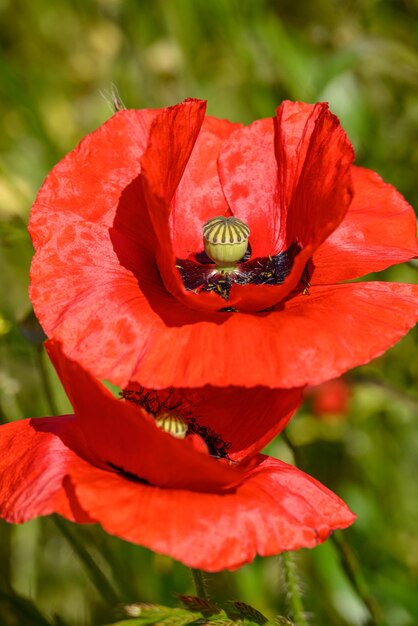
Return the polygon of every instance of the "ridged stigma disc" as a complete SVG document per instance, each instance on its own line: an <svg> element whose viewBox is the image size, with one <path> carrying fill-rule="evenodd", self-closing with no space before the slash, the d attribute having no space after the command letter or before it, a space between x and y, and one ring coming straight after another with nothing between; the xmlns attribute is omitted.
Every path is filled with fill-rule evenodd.
<svg viewBox="0 0 418 626"><path fill-rule="evenodd" d="M217 266L225 270L229 269L233 270L236 263L242 259L247 250L250 231L249 227L242 221L235 217L216 216L207 221L203 227L203 237L206 254L212 259Z"/></svg>
<svg viewBox="0 0 418 626"><path fill-rule="evenodd" d="M188 424L179 414L173 413L165 413L156 417L156 425L161 429L170 434L176 438L184 439L186 435L188 428Z"/></svg>

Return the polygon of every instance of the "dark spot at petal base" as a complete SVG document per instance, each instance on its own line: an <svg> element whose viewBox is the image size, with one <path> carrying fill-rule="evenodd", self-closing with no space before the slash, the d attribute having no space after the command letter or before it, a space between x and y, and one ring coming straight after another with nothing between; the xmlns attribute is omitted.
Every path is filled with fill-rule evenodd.
<svg viewBox="0 0 418 626"><path fill-rule="evenodd" d="M116 465L110 462L106 463L111 469L115 471L119 474L124 478L129 481L146 485L151 485L151 483L147 480L123 469L123 468Z"/></svg>

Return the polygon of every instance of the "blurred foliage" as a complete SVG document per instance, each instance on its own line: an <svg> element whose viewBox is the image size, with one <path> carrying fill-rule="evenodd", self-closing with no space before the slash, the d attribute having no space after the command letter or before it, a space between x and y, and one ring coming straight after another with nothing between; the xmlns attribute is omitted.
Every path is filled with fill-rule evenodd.
<svg viewBox="0 0 418 626"><path fill-rule="evenodd" d="M61 0L0 0L0 125L0 421L5 421L54 413L71 410L53 372L36 343L39 339L27 296L28 276L32 250L26 227L29 209L40 183L54 163L111 114L112 91L115 85L127 108L166 106L190 96L208 99L210 114L246 123L271 114L282 99L327 100L344 125L356 149L358 163L374 168L418 207L416 176L418 164L418 5L416 0L325 0L292 2L288 0ZM315 416L309 399L288 429L288 440L303 468L340 494L358 515L358 522L344 534L357 558L364 580L383 611L382 625L411 626L418 624L418 494L417 490L418 454L417 332L412 332L385 356L345 377L352 395L346 414ZM172 592L193 593L191 577L183 567L167 558L110 537L96 527L67 525L67 533L49 517L18 526L0 525L0 624L6 626L41 624L52 626L102 624L117 620L114 597L122 604L141 602L172 604ZM364 601L354 590L340 562L337 544L330 541L312 551L302 551L297 555L306 606L316 624L343 626L371 623ZM276 613L289 614L284 578L277 558L260 559L236 572L209 576L211 593L220 601L241 598L272 618ZM418 268L412 264L383 273L386 279L414 282ZM293 461L291 449L281 437L268 450L284 460ZM113 593L99 595L95 567L102 573ZM93 559L88 568L76 546L83 545Z"/></svg>

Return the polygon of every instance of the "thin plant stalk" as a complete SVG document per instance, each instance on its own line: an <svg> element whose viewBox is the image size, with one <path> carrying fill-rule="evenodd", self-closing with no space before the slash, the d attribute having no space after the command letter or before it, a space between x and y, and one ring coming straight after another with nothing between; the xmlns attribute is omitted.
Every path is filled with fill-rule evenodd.
<svg viewBox="0 0 418 626"><path fill-rule="evenodd" d="M196 591L196 595L200 598L205 599L203 600L209 601L209 595L207 589L207 582L206 578L204 574L201 570L197 569L191 568L191 572Z"/></svg>
<svg viewBox="0 0 418 626"><path fill-rule="evenodd" d="M355 554L343 536L341 532L337 531L332 535L331 539L337 551L343 568L353 587L368 609L370 616L369 622L371 626L380 626L382 622L382 617L379 605L369 591L368 587Z"/></svg>
<svg viewBox="0 0 418 626"><path fill-rule="evenodd" d="M49 409L52 415L58 415L59 411L54 395L51 383L47 369L45 361L45 350L42 345L36 347L35 352L36 363L40 377L43 390Z"/></svg>
<svg viewBox="0 0 418 626"><path fill-rule="evenodd" d="M338 553L343 568L354 590L366 607L370 615L370 626L380 626L382 622L381 611L379 606L376 600L369 591L365 578L362 574L360 565L353 551L343 536L341 532L337 531L330 537ZM304 470L305 466L302 452L293 443L285 431L281 435L293 454L296 466Z"/></svg>
<svg viewBox="0 0 418 626"><path fill-rule="evenodd" d="M285 551L281 556L281 560L289 604L291 609L292 617L295 626L308 626L304 610L299 584L297 577L296 568L292 555Z"/></svg>
<svg viewBox="0 0 418 626"><path fill-rule="evenodd" d="M59 516L53 516L54 521L59 530L71 546L84 565L89 575L97 590L100 594L106 605L116 606L120 600L113 587L82 543L77 536Z"/></svg>

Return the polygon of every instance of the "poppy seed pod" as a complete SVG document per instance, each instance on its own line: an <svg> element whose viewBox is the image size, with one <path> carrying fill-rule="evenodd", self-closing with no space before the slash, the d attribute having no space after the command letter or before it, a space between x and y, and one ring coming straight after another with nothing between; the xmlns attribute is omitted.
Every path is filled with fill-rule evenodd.
<svg viewBox="0 0 418 626"><path fill-rule="evenodd" d="M203 234L204 248L207 255L215 264L216 268L224 272L232 271L236 270L238 262L245 256L248 246L248 239L250 232L248 226L238 218L218 216L207 221L203 227Z"/></svg>

